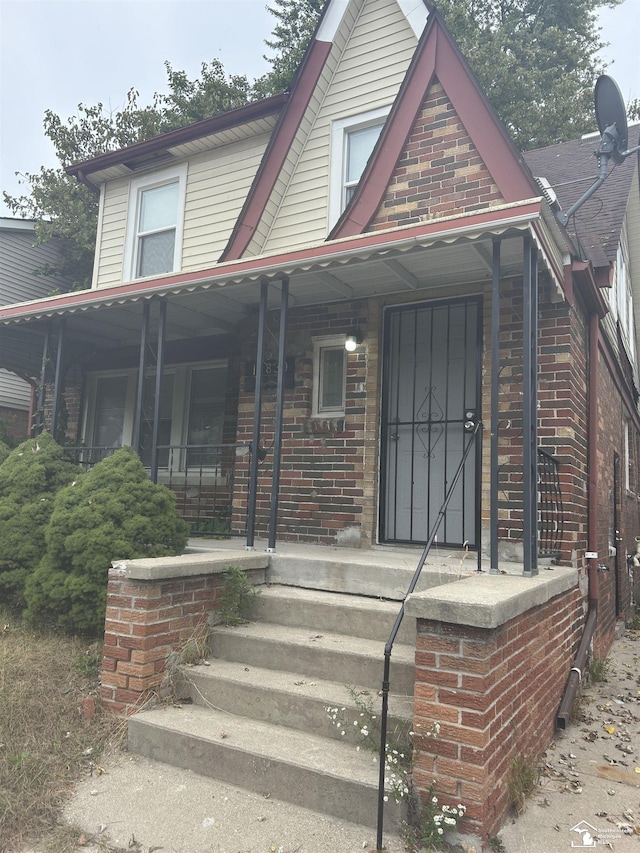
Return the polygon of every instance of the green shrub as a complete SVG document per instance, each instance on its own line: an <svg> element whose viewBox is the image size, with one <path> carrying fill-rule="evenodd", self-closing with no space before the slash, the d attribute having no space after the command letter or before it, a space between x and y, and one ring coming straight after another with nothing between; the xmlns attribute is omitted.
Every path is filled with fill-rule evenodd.
<svg viewBox="0 0 640 853"><path fill-rule="evenodd" d="M125 447L115 452L58 494L46 532L46 553L26 585L27 621L53 624L66 630L95 636L103 632L108 570L113 560L166 556L179 553L184 549L188 536L188 525L177 515L174 495L165 487L151 483L140 460L131 448Z"/></svg>
<svg viewBox="0 0 640 853"><path fill-rule="evenodd" d="M78 468L64 460L62 449L49 434L43 433L38 438L25 441L9 454L0 466L0 601L13 608L21 608L24 604L24 590L26 579L39 563L45 551L45 529L52 511L56 494L77 476Z"/></svg>

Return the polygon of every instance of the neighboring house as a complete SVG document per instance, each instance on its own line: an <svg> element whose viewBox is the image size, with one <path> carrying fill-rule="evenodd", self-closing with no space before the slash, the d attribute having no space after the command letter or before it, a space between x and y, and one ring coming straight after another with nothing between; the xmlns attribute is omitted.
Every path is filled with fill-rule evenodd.
<svg viewBox="0 0 640 853"><path fill-rule="evenodd" d="M123 442L137 448L152 477L176 489L181 509L199 531L268 537L270 551L279 540L353 547L424 545L458 469L462 474L437 532L440 546L483 555L497 585L505 562L518 562L526 579L545 585L554 573L537 572L540 556L575 580L551 603L559 608L504 636L515 647L531 626L548 624L547 645L524 669L542 679L557 654L556 681L510 698L498 728L486 723L479 741L460 739L447 773L463 778L445 790L481 804L467 813L482 835L494 830L505 809L505 788L492 782L501 749L539 750L553 718L580 638L603 656L631 602L627 560L640 533L638 315L634 308L640 295L640 203L637 159L627 157L566 228L559 224L551 186L565 211L595 176L594 143L572 142L521 156L438 15L421 2L402 0L330 0L289 92L246 106L67 169L101 195L93 288L1 310L0 363L9 351L20 354L23 373L38 378L43 362L56 361L52 410L54 425L64 401L69 415L67 438L88 465ZM478 760L485 782L468 792L463 767ZM419 632L438 634L441 619L417 613ZM481 623L471 622L459 648L479 642ZM483 689L471 664L465 689ZM429 785L431 764L414 778ZM520 707L523 721L515 736L513 716ZM429 681L426 662L418 675Z"/></svg>
<svg viewBox="0 0 640 853"><path fill-rule="evenodd" d="M30 220L1 217L0 222L0 306L44 298L53 291L66 289L65 282L58 277L37 275L36 271L58 260L56 244L36 245L35 222ZM24 440L28 434L33 401L34 384L23 377L22 364L18 359L13 373L14 364L10 354L4 353L3 364L7 369L0 369L0 419L10 437L15 440ZM33 374L26 374L30 379Z"/></svg>

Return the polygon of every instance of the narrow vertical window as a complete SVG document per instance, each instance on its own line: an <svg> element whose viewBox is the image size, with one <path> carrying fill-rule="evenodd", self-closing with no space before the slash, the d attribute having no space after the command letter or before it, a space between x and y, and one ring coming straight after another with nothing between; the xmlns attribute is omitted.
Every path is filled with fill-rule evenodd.
<svg viewBox="0 0 640 853"><path fill-rule="evenodd" d="M346 358L346 353L344 347L344 337L337 338L315 339L314 344L314 384L313 415L331 417L345 414Z"/></svg>
<svg viewBox="0 0 640 853"><path fill-rule="evenodd" d="M151 176L144 176L131 182L129 193L129 207L123 276L127 280L165 274L180 269L187 168L183 166Z"/></svg>
<svg viewBox="0 0 640 853"><path fill-rule="evenodd" d="M140 197L137 239L137 262L136 277L142 277L171 272L174 267L178 195L179 186L177 181L166 185L142 191Z"/></svg>

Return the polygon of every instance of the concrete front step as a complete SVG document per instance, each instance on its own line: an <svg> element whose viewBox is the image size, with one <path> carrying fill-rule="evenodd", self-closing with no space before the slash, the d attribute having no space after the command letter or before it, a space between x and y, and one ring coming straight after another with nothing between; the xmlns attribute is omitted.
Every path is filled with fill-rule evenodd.
<svg viewBox="0 0 640 853"><path fill-rule="evenodd" d="M377 691L382 681L384 645L378 641L337 633L258 622L231 628L216 627L212 634L212 656L226 660L241 662L246 665L294 672L303 680L318 678L362 686ZM391 691L403 695L412 695L415 680L414 647L398 644L394 648L391 660Z"/></svg>
<svg viewBox="0 0 640 853"><path fill-rule="evenodd" d="M367 722L371 729L371 721L354 700L346 685L321 679L307 680L292 673L245 665L214 658L208 666L195 666L184 669L176 690L180 699L188 699L194 703L230 713L348 742L354 745L362 745L361 728ZM403 746L407 743L413 712L413 697L390 695L387 742ZM375 716L380 719L381 700L376 691L367 691L353 687L364 705L371 705ZM344 726L335 725L326 708L336 709L338 719L345 722Z"/></svg>
<svg viewBox="0 0 640 853"><path fill-rule="evenodd" d="M314 628L324 632L346 633L350 635L380 641L383 645L387 641L400 609L400 603L350 594L303 589L280 585L263 586L253 604L252 617L258 621L275 623L295 627ZM414 646L416 633L415 619L404 618L396 641Z"/></svg>
<svg viewBox="0 0 640 853"><path fill-rule="evenodd" d="M129 720L129 749L134 752L273 797L367 826L376 826L378 763L370 752L357 752L351 745L315 735L190 704L184 708L166 707L137 714ZM390 829L399 825L402 810L390 801L385 807L385 825Z"/></svg>

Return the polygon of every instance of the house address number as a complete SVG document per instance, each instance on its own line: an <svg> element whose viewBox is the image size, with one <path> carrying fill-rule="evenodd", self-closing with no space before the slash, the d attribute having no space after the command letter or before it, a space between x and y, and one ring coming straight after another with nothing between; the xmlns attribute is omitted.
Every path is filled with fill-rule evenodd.
<svg viewBox="0 0 640 853"><path fill-rule="evenodd" d="M262 363L262 375L263 389L268 390L276 388L278 379L278 361L274 359L265 359ZM256 361L246 361L244 390L250 392L255 390L256 378ZM284 383L284 388L294 388L294 382L295 358L285 358Z"/></svg>

